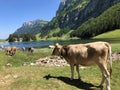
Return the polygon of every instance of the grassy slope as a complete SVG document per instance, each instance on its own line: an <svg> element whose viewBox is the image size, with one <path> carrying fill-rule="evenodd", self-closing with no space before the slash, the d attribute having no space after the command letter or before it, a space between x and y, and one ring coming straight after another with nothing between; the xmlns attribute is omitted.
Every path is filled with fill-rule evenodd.
<svg viewBox="0 0 120 90"><path fill-rule="evenodd" d="M119 29L112 31L99 35L95 37L94 38L94 39L99 40L109 41L113 43L111 45L112 47L112 51L115 52L120 52L120 42L119 44L120 40L120 29Z"/></svg>
<svg viewBox="0 0 120 90"><path fill-rule="evenodd" d="M62 37L53 37L47 39L51 40L70 40L71 38L70 39L70 34L72 31L72 30L67 33L62 35ZM53 31L52 31L53 33L55 32ZM49 36L51 34L50 32Z"/></svg>
<svg viewBox="0 0 120 90"><path fill-rule="evenodd" d="M95 37L95 39L97 39L101 38L102 40L102 38L105 39L103 38L110 39L119 39L120 41L120 29L119 29L105 33L102 34Z"/></svg>

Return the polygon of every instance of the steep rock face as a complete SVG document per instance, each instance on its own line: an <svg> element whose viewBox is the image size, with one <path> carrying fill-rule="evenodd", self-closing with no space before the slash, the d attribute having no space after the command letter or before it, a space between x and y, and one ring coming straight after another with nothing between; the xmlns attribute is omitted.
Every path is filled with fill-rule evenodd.
<svg viewBox="0 0 120 90"><path fill-rule="evenodd" d="M48 23L47 21L39 20L34 20L36 21L31 21L23 23L23 25L13 33L16 34L28 34L26 33L32 34L36 34L40 32L42 27Z"/></svg>
<svg viewBox="0 0 120 90"><path fill-rule="evenodd" d="M66 5L72 1L73 0L62 0L60 4L57 12L60 12L64 7Z"/></svg>
<svg viewBox="0 0 120 90"><path fill-rule="evenodd" d="M86 5L86 6L82 8L80 7L77 8L67 12L67 9L66 12L68 13L63 13L62 11L57 13L59 17L58 19L58 23L60 27L61 28L65 28L63 27L69 26L71 28L75 29L79 26L84 22L90 18L96 18L98 16L107 9L113 5L119 2L120 2L120 0L86 0L86 2L90 2L87 4ZM76 2L81 4L85 1L84 0L79 0L79 2L76 0ZM65 7L64 5L63 10L66 8L67 8L67 6ZM71 3L70 1L68 4ZM64 14L66 15L61 15Z"/></svg>

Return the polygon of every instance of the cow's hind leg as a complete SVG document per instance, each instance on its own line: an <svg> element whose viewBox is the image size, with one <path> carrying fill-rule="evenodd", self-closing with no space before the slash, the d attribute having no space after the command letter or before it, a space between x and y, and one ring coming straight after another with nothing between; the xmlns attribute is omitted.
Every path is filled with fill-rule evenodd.
<svg viewBox="0 0 120 90"><path fill-rule="evenodd" d="M78 74L78 79L82 79L81 78L79 71L79 65L76 65L76 70Z"/></svg>
<svg viewBox="0 0 120 90"><path fill-rule="evenodd" d="M102 74L102 78L100 86L102 86L106 79L106 89L109 90L110 90L110 75L107 69L107 67L105 63L103 64L99 64L99 66L101 70Z"/></svg>
<svg viewBox="0 0 120 90"><path fill-rule="evenodd" d="M100 67L101 72L102 74L102 78L101 82L99 86L101 86L102 87L105 81L105 76L107 76L103 73L105 73L103 69L103 68Z"/></svg>
<svg viewBox="0 0 120 90"><path fill-rule="evenodd" d="M110 90L110 75L106 67L105 70L106 78L105 76L106 80L106 89L109 90Z"/></svg>
<svg viewBox="0 0 120 90"><path fill-rule="evenodd" d="M70 64L71 72L71 80L75 79L74 78L74 65L72 64Z"/></svg>

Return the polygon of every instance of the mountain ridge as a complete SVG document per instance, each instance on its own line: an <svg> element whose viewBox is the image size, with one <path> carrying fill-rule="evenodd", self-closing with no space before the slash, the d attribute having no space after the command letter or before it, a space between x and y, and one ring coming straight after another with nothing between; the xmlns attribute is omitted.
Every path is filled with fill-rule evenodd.
<svg viewBox="0 0 120 90"><path fill-rule="evenodd" d="M49 35L49 32L52 30L56 30L56 28L60 28L60 32L59 33L63 32L64 30L65 28L65 31L67 27L69 30L67 31L71 30L75 30L86 21L90 19L91 18L95 18L102 14L103 12L112 6L118 3L119 1L120 3L120 0L113 0L115 1L111 0L70 0L69 3L65 4L60 11L59 8L56 14L56 18L55 16L44 28L43 26L42 32L40 37L44 37L43 38ZM69 0L64 0L67 1ZM65 33L61 33L63 34Z"/></svg>
<svg viewBox="0 0 120 90"><path fill-rule="evenodd" d="M33 34L40 34L40 38L44 38L57 37L62 37L62 35L73 31L73 32L79 30L80 32L79 27L83 25L82 24L86 23L86 21L89 21L91 19L96 18L102 14L108 9L114 5L115 5L120 2L120 0L62 0L59 6L57 11L56 12L56 16L54 17L53 18L50 22L48 22L41 27L39 27L39 25L35 24L37 25L32 25L32 23L31 22L27 23L23 23L23 27L20 27L14 34L16 34L17 31L17 34L21 34L20 32L26 33L30 33L29 32ZM25 26L29 26L29 28L24 27ZM86 32L89 33L89 32L90 31ZM83 27L82 29L84 29ZM97 35L96 33L95 35ZM79 34L78 36L80 36ZM70 36L70 33L69 34Z"/></svg>
<svg viewBox="0 0 120 90"><path fill-rule="evenodd" d="M25 22L23 23L22 26L15 31L14 34L19 34L17 35L22 34L28 34L26 33L31 34L36 34L40 32L42 27L46 25L48 22L49 21L45 21L43 20L38 19L36 20Z"/></svg>

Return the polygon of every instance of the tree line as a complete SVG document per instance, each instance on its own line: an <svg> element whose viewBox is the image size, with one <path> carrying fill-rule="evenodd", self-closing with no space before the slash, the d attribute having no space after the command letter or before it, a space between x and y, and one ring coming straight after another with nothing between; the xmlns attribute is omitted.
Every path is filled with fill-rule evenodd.
<svg viewBox="0 0 120 90"><path fill-rule="evenodd" d="M19 34L21 35L15 34L10 34L7 40L8 40L8 42L20 41L20 39L23 41L31 41L31 40L35 41L36 40L36 36L32 34Z"/></svg>

